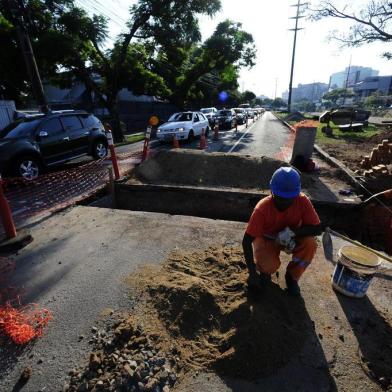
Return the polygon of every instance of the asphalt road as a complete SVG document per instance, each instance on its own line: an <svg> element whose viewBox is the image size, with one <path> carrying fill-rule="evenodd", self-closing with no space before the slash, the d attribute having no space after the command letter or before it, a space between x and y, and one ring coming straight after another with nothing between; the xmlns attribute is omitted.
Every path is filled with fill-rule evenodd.
<svg viewBox="0 0 392 392"><path fill-rule="evenodd" d="M220 151L238 153L254 156L267 156L273 158L277 157L288 144L291 133L288 128L283 125L271 112L266 112L259 120L247 129L240 132L238 136L231 140L225 142Z"/></svg>
<svg viewBox="0 0 392 392"><path fill-rule="evenodd" d="M247 155L275 157L279 154L287 143L290 133L288 129L270 112L266 112L254 122L250 120L248 126L243 125L239 126L237 132L235 129L227 130L220 130L219 135L219 140L215 142L212 131L207 139L208 145L207 152L233 152ZM142 151L144 142L142 141L136 143L120 146L116 148L116 154L123 154ZM150 141L150 151L169 150L173 148L171 143L161 143L156 139ZM90 157L83 157L69 162L54 170L65 169L83 164L92 160ZM193 143L180 142L180 147L188 149L199 149L200 139L196 139Z"/></svg>

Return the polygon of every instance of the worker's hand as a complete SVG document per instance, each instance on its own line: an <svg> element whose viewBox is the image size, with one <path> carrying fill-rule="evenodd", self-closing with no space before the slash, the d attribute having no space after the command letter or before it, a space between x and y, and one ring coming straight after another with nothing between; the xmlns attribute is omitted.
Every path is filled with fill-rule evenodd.
<svg viewBox="0 0 392 392"><path fill-rule="evenodd" d="M285 249L289 247L294 241L295 234L290 228L286 227L285 229L278 233L278 234L276 238L276 243Z"/></svg>
<svg viewBox="0 0 392 392"><path fill-rule="evenodd" d="M288 245L283 249L285 253L290 254L292 254L294 250L297 245L295 240L293 238Z"/></svg>

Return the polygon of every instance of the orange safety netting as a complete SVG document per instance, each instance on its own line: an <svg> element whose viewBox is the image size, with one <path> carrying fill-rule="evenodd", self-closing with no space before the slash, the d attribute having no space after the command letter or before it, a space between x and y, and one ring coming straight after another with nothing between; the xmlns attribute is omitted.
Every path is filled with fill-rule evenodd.
<svg viewBox="0 0 392 392"><path fill-rule="evenodd" d="M0 256L0 281L1 285L0 294L0 333L3 333L11 339L15 344L22 345L28 343L33 339L42 336L44 328L52 318L52 314L49 310L39 308L37 304L32 304L25 306L21 306L21 294L22 290L7 286L7 282L15 268L15 262Z"/></svg>
<svg viewBox="0 0 392 392"><path fill-rule="evenodd" d="M67 170L47 174L41 176L35 180L29 181L22 178L8 178L3 180L3 187L5 195L11 209L14 221L16 225L21 225L30 217L41 214L48 214L72 205L90 196L107 185L109 178L108 169L111 165L110 158L95 161L89 162L80 166L72 167ZM132 152L117 155L121 175L125 175L141 158L141 152ZM2 232L2 227L0 224L0 236Z"/></svg>
<svg viewBox="0 0 392 392"><path fill-rule="evenodd" d="M28 343L34 338L42 336L43 329L53 317L48 309L41 309L35 304L17 309L7 303L5 306L0 307L0 330L4 332L15 344L22 345Z"/></svg>

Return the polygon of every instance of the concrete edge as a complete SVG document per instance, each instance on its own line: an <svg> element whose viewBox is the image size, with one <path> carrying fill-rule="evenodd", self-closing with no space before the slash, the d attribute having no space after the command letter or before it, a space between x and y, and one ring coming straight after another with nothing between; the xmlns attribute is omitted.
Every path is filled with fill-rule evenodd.
<svg viewBox="0 0 392 392"><path fill-rule="evenodd" d="M331 156L319 146L316 143L314 146L314 150L318 153L323 160L335 167L341 170L344 177L347 182L356 189L364 190L363 189L363 185L356 179L355 174L354 172L337 159Z"/></svg>
<svg viewBox="0 0 392 392"><path fill-rule="evenodd" d="M295 132L295 128L292 126L287 122L283 120L277 116L272 112L270 113L284 125L290 129L294 134Z"/></svg>

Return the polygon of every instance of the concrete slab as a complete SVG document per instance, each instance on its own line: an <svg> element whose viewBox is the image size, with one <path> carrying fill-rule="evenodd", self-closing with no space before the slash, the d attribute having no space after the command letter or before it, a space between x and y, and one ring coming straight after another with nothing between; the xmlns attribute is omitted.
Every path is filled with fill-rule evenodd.
<svg viewBox="0 0 392 392"><path fill-rule="evenodd" d="M178 248L185 252L201 250L213 245L239 245L246 224L182 216L103 209L90 207L76 207L51 217L31 230L35 241L14 257L17 266L11 285L25 287L24 302L34 302L53 311L54 318L42 338L18 353L4 346L0 346L0 391L11 391L25 366L32 366L33 374L24 391L57 391L61 389L69 370L87 361L89 346L87 342L91 327L109 309L130 311L136 300L124 280L141 265L148 263L159 264L173 249ZM315 328L307 332L307 338L302 350L284 368L276 369L276 373L255 383L223 378L215 374L202 373L189 376L177 387L177 391L193 392L200 391L330 391L381 391L382 387L373 381L363 372L357 348L369 359L373 361L374 349L382 342L386 349L392 346L391 320L392 282L388 276L382 275L375 279L366 298L359 300L349 299L333 293L330 282L333 265L325 260L320 248L315 260L305 274L301 283L306 310ZM335 248L341 247L342 242L334 241Z"/></svg>

